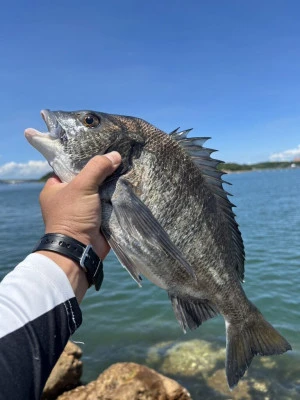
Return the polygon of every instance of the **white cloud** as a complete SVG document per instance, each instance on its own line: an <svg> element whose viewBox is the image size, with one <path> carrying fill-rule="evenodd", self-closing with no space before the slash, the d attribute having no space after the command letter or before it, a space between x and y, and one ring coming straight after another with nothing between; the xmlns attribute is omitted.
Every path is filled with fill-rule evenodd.
<svg viewBox="0 0 300 400"><path fill-rule="evenodd" d="M277 153L273 153L269 158L270 161L292 161L295 159L299 159L300 157L300 146L299 144L297 148L287 150Z"/></svg>
<svg viewBox="0 0 300 400"><path fill-rule="evenodd" d="M49 165L47 161L35 161L31 160L26 163L18 163L13 161L0 166L0 179L36 179L41 177L45 174L51 171L51 167Z"/></svg>

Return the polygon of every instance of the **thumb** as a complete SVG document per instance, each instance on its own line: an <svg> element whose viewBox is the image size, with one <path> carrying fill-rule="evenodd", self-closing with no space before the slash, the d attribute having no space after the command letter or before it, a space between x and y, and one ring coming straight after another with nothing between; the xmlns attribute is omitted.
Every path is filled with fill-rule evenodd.
<svg viewBox="0 0 300 400"><path fill-rule="evenodd" d="M114 172L121 163L121 156L118 152L114 151L101 156L96 156L91 159L85 166L79 174L75 177L71 183L72 184L79 187L84 190L95 192L104 180Z"/></svg>

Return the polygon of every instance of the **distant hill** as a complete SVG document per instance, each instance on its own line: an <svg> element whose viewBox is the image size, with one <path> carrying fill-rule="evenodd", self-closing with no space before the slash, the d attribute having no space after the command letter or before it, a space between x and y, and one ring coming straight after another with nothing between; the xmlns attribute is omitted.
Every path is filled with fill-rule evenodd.
<svg viewBox="0 0 300 400"><path fill-rule="evenodd" d="M48 179L54 175L54 173L52 172L50 172L46 174L39 179L39 181L44 182L48 180Z"/></svg>

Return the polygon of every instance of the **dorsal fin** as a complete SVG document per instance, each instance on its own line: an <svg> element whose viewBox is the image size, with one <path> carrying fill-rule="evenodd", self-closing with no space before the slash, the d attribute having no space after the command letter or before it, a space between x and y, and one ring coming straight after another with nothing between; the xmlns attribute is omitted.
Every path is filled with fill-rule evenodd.
<svg viewBox="0 0 300 400"><path fill-rule="evenodd" d="M235 249L237 263L236 267L239 277L243 282L244 276L244 265L245 255L243 241L237 224L235 220L235 215L232 210L233 205L228 198L229 193L224 190L223 183L230 184L221 178L225 173L217 169L217 167L222 161L211 158L210 155L217 150L215 150L203 147L203 144L211 137L197 137L187 138L188 133L193 129L189 129L181 131L178 128L170 133L171 138L177 141L180 146L190 155L193 161L200 169L205 181L215 196L219 206L222 210L229 224L232 235L233 244Z"/></svg>
<svg viewBox="0 0 300 400"><path fill-rule="evenodd" d="M181 131L178 130L180 129L179 127L177 128L168 134L172 137L172 138L176 140L180 140L185 139L190 131L192 131L193 128L188 129ZM202 144L207 140L211 138L209 137L205 138L204 137L200 138L196 138L199 139L203 142L200 144Z"/></svg>

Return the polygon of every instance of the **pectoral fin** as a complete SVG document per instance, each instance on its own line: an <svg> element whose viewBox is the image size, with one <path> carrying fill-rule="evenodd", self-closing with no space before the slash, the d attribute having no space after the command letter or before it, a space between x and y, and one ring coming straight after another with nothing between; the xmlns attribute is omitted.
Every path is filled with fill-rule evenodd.
<svg viewBox="0 0 300 400"><path fill-rule="evenodd" d="M129 271L136 281L137 280L139 268L139 265L144 266L157 262L166 256L170 257L192 276L195 277L192 268L179 249L174 245L169 236L156 219L150 210L136 195L128 182L120 179L118 183L118 187L112 199L113 213L121 230L118 236L118 238L123 230L130 241L130 246L126 246L123 240L117 242L113 235L108 238L109 243L122 263Z"/></svg>
<svg viewBox="0 0 300 400"><path fill-rule="evenodd" d="M103 232L105 236L106 236L110 246L112 248L118 259L122 265L128 272L135 281L141 288L141 278L140 273L138 269L138 263L133 260L135 259L131 259L130 256L125 253L123 249L122 243L119 243L113 235L107 235L107 234L104 228Z"/></svg>

